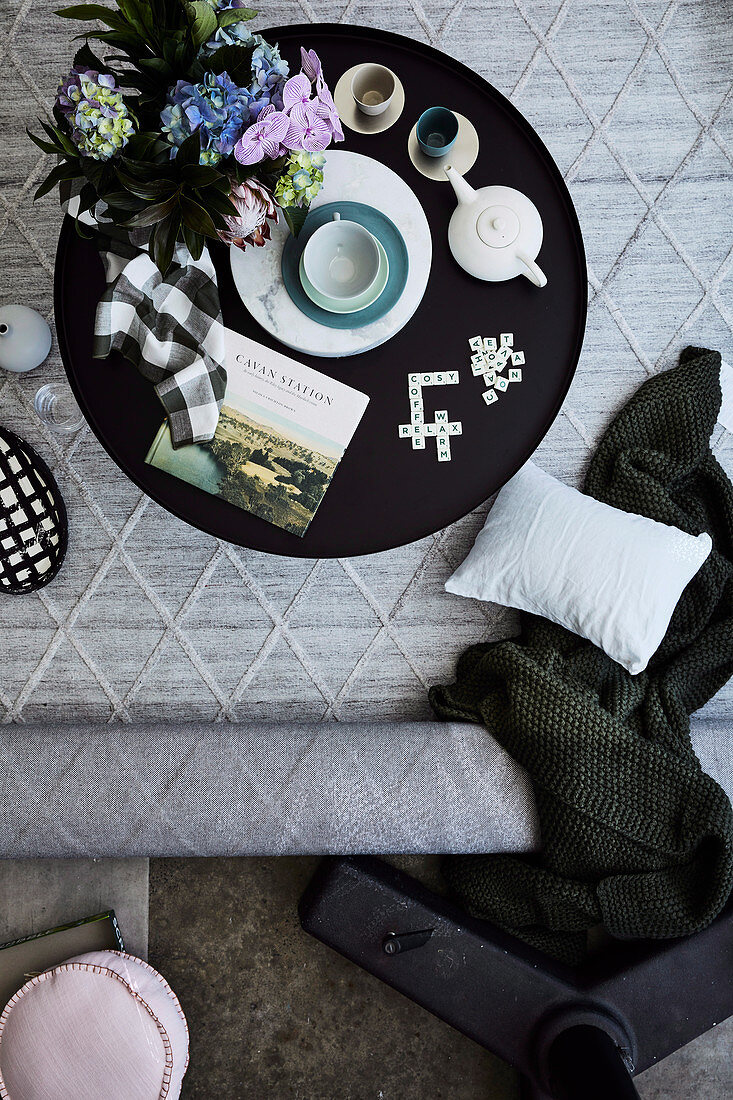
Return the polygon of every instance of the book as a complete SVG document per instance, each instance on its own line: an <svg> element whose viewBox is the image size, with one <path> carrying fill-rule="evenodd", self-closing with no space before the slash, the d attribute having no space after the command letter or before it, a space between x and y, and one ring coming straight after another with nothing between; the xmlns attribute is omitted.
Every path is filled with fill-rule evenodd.
<svg viewBox="0 0 733 1100"><path fill-rule="evenodd" d="M0 945L0 1012L16 992L31 978L79 955L94 951L107 950L124 950L124 945L114 911L108 911L55 928L26 936Z"/></svg>
<svg viewBox="0 0 733 1100"><path fill-rule="evenodd" d="M285 355L265 347L240 334L226 330L227 386L215 435L210 442L173 448L167 421L162 424L147 455L145 462L301 537L306 533L369 402L368 396Z"/></svg>

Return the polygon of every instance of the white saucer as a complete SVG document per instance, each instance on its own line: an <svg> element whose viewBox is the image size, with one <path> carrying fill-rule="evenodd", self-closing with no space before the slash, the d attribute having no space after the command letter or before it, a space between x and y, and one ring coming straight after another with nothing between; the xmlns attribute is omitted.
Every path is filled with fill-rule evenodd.
<svg viewBox="0 0 733 1100"><path fill-rule="evenodd" d="M374 304L378 299L386 287L389 276L389 260L386 252L380 241L375 238L380 257L378 271L374 284L363 293L349 303L339 303L322 294L312 285L305 272L304 259L304 253L300 256L299 271L302 287L308 297L318 306L328 312L339 314L349 314L358 312Z"/></svg>
<svg viewBox="0 0 733 1100"><path fill-rule="evenodd" d="M415 168L424 176L435 181L449 182L443 168L450 163L461 175L468 171L475 163L479 150L479 139L476 129L469 119L457 112L454 112L459 123L459 130L455 144L448 153L441 157L430 157L423 153L417 141L417 123L413 128L408 139L408 153Z"/></svg>
<svg viewBox="0 0 733 1100"><path fill-rule="evenodd" d="M346 71L337 82L333 95L334 101L342 123L356 132L364 134L377 134L390 128L401 116L405 103L405 91L399 78L395 73L395 89L392 101L389 106L382 114L374 116L366 115L358 109L351 92L351 83L356 72L366 61Z"/></svg>

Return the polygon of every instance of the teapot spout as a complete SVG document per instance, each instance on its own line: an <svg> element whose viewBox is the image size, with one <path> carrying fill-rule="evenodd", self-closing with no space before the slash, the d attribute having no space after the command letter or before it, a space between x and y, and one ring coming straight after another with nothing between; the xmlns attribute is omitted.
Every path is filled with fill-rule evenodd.
<svg viewBox="0 0 733 1100"><path fill-rule="evenodd" d="M448 179L452 186L458 200L459 204L471 204L476 198L476 192L460 173L451 165L446 165L444 170Z"/></svg>

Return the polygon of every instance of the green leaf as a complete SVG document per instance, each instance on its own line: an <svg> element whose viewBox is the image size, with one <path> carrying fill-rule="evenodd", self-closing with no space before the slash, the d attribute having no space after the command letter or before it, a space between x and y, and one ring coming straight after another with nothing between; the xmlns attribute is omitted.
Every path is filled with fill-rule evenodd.
<svg viewBox="0 0 733 1100"><path fill-rule="evenodd" d="M250 82L252 62L253 47L249 47L230 45L226 45L219 48L212 56L210 60L211 71L218 75L225 71L234 83L240 86L245 86Z"/></svg>
<svg viewBox="0 0 733 1100"><path fill-rule="evenodd" d="M161 58L141 58L138 63L141 68L158 72L166 76L172 75L172 69L168 62Z"/></svg>
<svg viewBox="0 0 733 1100"><path fill-rule="evenodd" d="M119 12L100 4L91 3L72 6L68 8L57 10L54 14L63 18L86 21L98 20L117 30L128 30L128 24L124 17Z"/></svg>
<svg viewBox="0 0 733 1100"><path fill-rule="evenodd" d="M236 217L238 213L228 197L223 195L214 188L208 188L201 197L202 202L211 213L213 211L223 216L230 217Z"/></svg>
<svg viewBox="0 0 733 1100"><path fill-rule="evenodd" d="M150 246L154 261L163 276L165 276L171 264L180 226L180 214L177 209L156 226L151 239Z"/></svg>
<svg viewBox="0 0 733 1100"><path fill-rule="evenodd" d="M184 194L180 194L180 203L184 224L194 231L209 237L217 238L218 234L212 217L201 205Z"/></svg>
<svg viewBox="0 0 733 1100"><path fill-rule="evenodd" d="M86 41L76 53L74 57L74 66L86 66L96 71L103 72L112 72L94 53Z"/></svg>
<svg viewBox="0 0 733 1100"><path fill-rule="evenodd" d="M237 8L235 9L228 9L218 13L218 25L223 28L236 23L249 21L255 18L259 13L253 9L247 8Z"/></svg>
<svg viewBox="0 0 733 1100"><path fill-rule="evenodd" d="M185 164L181 166L181 176L185 183L193 187L207 187L215 183L223 177L213 166L196 164Z"/></svg>
<svg viewBox="0 0 733 1100"><path fill-rule="evenodd" d="M201 149L201 141L198 131L194 131L179 147L173 163L180 172L185 165L199 165Z"/></svg>
<svg viewBox="0 0 733 1100"><path fill-rule="evenodd" d="M34 201L42 197L49 192L62 181L77 178L83 178L83 172L78 162L71 163L67 162L55 167L37 189L34 195Z"/></svg>
<svg viewBox="0 0 733 1100"><path fill-rule="evenodd" d="M297 237L303 226L307 217L308 211L307 207L290 206L283 209L286 222L293 236Z"/></svg>
<svg viewBox="0 0 733 1100"><path fill-rule="evenodd" d="M203 0L194 0L194 2L185 4L191 25L191 33L193 44L197 49L211 38L217 29L217 17L212 7Z"/></svg>
<svg viewBox="0 0 733 1100"><path fill-rule="evenodd" d="M183 226L183 234L186 245L193 259L198 260L202 253L205 242L204 236L192 230L184 223Z"/></svg>
<svg viewBox="0 0 733 1100"><path fill-rule="evenodd" d="M33 134L30 130L26 128L27 136L45 153L52 155L63 155L63 149L55 143L48 142Z"/></svg>
<svg viewBox="0 0 733 1100"><path fill-rule="evenodd" d="M175 209L178 203L178 195L174 194L164 201L147 208L131 218L125 224L127 228L142 228L156 225Z"/></svg>

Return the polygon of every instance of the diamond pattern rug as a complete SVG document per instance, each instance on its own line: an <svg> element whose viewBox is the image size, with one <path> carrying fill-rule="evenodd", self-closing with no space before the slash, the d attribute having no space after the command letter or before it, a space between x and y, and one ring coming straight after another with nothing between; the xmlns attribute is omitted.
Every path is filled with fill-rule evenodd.
<svg viewBox="0 0 733 1100"><path fill-rule="evenodd" d="M69 506L70 549L62 575L46 591L0 602L0 716L5 723L69 717L126 721L158 718L271 719L417 718L428 715L426 688L450 676L457 654L471 642L510 634L516 625L512 613L445 595L442 582L466 553L483 521L486 505L440 534L405 548L364 558L317 562L275 558L229 546L191 529L147 499L113 464L87 428L67 444L45 431L32 411L33 392L42 382L63 377L55 344L49 363L27 377L0 375L0 421L29 440L52 465ZM578 210L588 252L590 295L587 336L577 375L561 415L537 453L537 461L556 476L577 484L589 455L609 419L648 374L670 367L687 342L717 347L733 362L733 15L727 0L460 0L454 3L402 0L332 2L285 0L264 12L254 27L287 22L338 21L377 26L429 42L474 68L506 94L538 130L563 171ZM50 0L4 0L0 17L0 301L27 303L52 320L52 279L60 213L52 195L33 206L31 197L44 172L43 160L23 132L49 111L59 78L69 66L75 28L53 17ZM733 465L732 438L721 427L713 443L728 469ZM729 710L733 692L724 690L706 709L722 717ZM79 295L85 294L84 271L79 271Z"/></svg>

